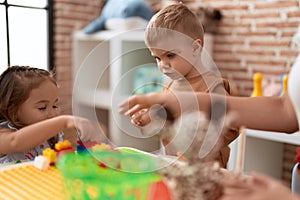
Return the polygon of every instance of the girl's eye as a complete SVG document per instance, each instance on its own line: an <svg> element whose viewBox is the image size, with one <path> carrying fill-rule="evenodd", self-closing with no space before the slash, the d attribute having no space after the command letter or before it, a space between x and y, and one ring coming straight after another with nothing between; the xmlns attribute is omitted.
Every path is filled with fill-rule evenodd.
<svg viewBox="0 0 300 200"><path fill-rule="evenodd" d="M42 110L46 110L48 108L46 107L40 107L37 109Z"/></svg>
<svg viewBox="0 0 300 200"><path fill-rule="evenodd" d="M51 108L56 109L60 108L56 105L55 105Z"/></svg>

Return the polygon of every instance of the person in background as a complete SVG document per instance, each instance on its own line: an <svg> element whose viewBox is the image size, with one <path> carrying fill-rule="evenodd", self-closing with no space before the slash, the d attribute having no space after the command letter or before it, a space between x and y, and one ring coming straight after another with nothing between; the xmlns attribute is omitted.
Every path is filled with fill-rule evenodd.
<svg viewBox="0 0 300 200"><path fill-rule="evenodd" d="M39 155L42 155L42 151L48 147L53 148L58 140L62 140L64 131L71 133L77 138L77 129L83 134L85 134L85 127L90 126L90 122L86 119L69 115L63 115L59 116L59 112L58 85L50 72L46 70L25 66L10 66L0 75L0 163L16 162L17 161L30 160Z"/></svg>
<svg viewBox="0 0 300 200"><path fill-rule="evenodd" d="M229 82L208 69L203 64L201 55L204 42L204 32L202 24L194 13L182 3L175 3L164 8L154 15L149 22L145 32L145 42L152 55L155 59L160 70L163 74L169 77L171 81L165 85L163 93L186 91L194 93L194 92L217 93L226 95L230 95L230 89ZM230 129L224 141L224 147L215 155L213 159L218 161L222 167L226 168L230 152L229 144L238 136L238 129ZM150 117L149 109L144 109L132 116L132 123L142 128L142 132L151 132L146 129L154 130L151 124L155 124L155 117ZM171 141L165 140L162 141L167 150L167 154L175 154L178 152L172 152Z"/></svg>

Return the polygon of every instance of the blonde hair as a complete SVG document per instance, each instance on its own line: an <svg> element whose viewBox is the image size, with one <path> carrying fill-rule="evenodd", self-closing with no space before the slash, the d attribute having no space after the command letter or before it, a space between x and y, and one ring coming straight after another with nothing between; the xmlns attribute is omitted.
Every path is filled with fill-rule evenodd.
<svg viewBox="0 0 300 200"><path fill-rule="evenodd" d="M145 41L147 46L153 45L162 39L171 35L173 31L179 32L193 39L193 40L200 39L203 47L203 42L204 32L202 24L194 13L182 3L176 3L178 4L173 4L164 8L153 16L149 22L145 32Z"/></svg>

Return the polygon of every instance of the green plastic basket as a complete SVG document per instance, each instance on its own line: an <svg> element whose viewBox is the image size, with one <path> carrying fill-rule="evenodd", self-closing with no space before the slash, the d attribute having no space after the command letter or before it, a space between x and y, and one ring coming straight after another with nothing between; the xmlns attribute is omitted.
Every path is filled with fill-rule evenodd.
<svg viewBox="0 0 300 200"><path fill-rule="evenodd" d="M74 200L78 199L83 200L89 199L114 200L142 200L147 199L149 185L161 179L161 177L154 172L156 165L155 160L145 155L132 152L124 152L102 151L100 152L88 152L77 154L68 154L62 157L57 164L57 168L62 172L63 178L65 199L70 199Z"/></svg>

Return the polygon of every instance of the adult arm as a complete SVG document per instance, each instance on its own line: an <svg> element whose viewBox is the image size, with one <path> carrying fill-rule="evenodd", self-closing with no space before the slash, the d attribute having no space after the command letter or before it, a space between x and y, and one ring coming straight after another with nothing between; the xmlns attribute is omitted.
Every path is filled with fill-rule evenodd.
<svg viewBox="0 0 300 200"><path fill-rule="evenodd" d="M288 94L281 97L228 97L227 99L228 111L233 111L237 112L239 118L238 118L236 126L244 126L248 128L263 130L272 131L277 131L281 132L292 133L298 131L298 127L297 118L292 104L290 98Z"/></svg>
<svg viewBox="0 0 300 200"><path fill-rule="evenodd" d="M280 181L266 175L261 174L253 173L251 177L246 179L238 177L233 178L229 178L224 181L224 193L222 197L217 200L241 200L239 199L248 200L283 200L281 199L290 200L300 200L300 196L293 194L291 190L285 185Z"/></svg>
<svg viewBox="0 0 300 200"><path fill-rule="evenodd" d="M144 108L149 108L154 105L157 104L163 105L174 118L178 117L181 113L199 109L204 112L209 116L211 115L214 103L215 101L224 102L227 107L227 113L234 112L238 116L233 126L239 127L240 126L244 126L248 128L255 129L292 133L298 130L297 118L288 94L281 97L237 97L211 94L199 93L180 92L176 93L153 93L141 95L134 95L120 105L120 109L119 112L130 116Z"/></svg>

